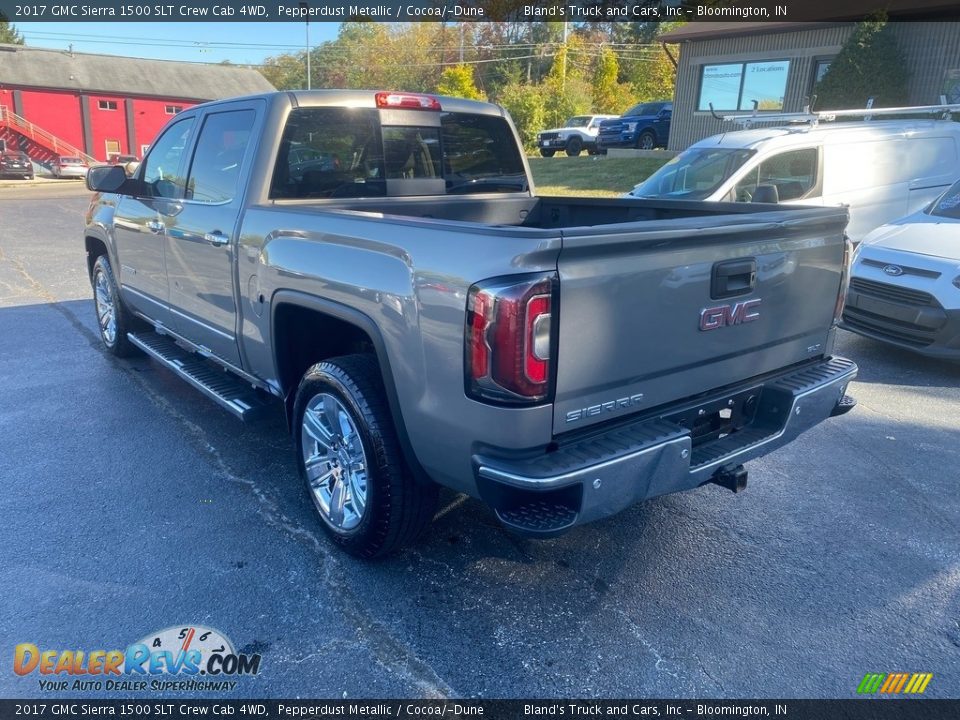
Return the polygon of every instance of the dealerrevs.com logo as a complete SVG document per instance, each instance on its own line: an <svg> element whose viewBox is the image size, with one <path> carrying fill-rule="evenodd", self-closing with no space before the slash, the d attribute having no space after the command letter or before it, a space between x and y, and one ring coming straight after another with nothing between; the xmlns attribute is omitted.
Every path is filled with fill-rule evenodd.
<svg viewBox="0 0 960 720"><path fill-rule="evenodd" d="M258 674L261 660L260 654L237 653L230 639L217 630L197 625L171 627L149 635L123 650L77 650L42 649L33 643L22 643L15 646L13 670L16 674L24 677L38 675L39 688L43 691L89 690L94 691L164 691L233 690L238 683L232 677Z"/></svg>

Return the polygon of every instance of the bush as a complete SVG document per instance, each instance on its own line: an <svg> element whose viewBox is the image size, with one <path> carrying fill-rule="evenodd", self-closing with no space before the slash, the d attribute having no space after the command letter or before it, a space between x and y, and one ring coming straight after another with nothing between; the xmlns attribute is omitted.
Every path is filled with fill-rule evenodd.
<svg viewBox="0 0 960 720"><path fill-rule="evenodd" d="M905 66L905 59L892 34L892 27L888 24L885 14L879 13L860 23L844 45L815 89L818 110L853 108L864 108L870 96L874 98L874 107L895 107L907 104L908 92L907 86L908 76Z"/></svg>
<svg viewBox="0 0 960 720"><path fill-rule="evenodd" d="M540 87L522 84L518 82L511 82L504 86L501 90L497 100L510 114L526 148L531 149L536 148L536 134L546 127L545 123L546 113L544 95Z"/></svg>

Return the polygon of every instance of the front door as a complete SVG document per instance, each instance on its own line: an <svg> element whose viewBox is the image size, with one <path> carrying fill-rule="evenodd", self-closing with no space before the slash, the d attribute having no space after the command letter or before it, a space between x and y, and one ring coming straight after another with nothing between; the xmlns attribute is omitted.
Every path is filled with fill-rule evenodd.
<svg viewBox="0 0 960 720"><path fill-rule="evenodd" d="M184 154L194 122L194 117L185 117L170 126L158 139L145 161L140 175L143 191L140 196L120 196L114 212L114 236L119 264L115 270L125 303L155 322L165 326L169 324L169 298L165 260L165 233L172 220L182 207L182 200L185 187L183 167L185 161Z"/></svg>
<svg viewBox="0 0 960 720"><path fill-rule="evenodd" d="M237 336L237 306L235 294L236 256L236 234L242 204L243 170L249 162L250 140L256 118L255 106L250 103L238 103L229 110L211 113L204 117L190 164L183 207L167 230L166 262L172 325L176 332L205 351L235 366L241 365Z"/></svg>

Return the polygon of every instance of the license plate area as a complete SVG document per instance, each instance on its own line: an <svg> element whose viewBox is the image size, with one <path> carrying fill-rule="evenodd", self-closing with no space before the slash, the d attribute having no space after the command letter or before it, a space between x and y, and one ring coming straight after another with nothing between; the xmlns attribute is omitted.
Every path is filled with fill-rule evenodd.
<svg viewBox="0 0 960 720"><path fill-rule="evenodd" d="M763 387L758 385L741 391L688 406L683 409L664 416L663 419L674 423L688 430L694 447L700 444L725 437L751 424L755 419Z"/></svg>

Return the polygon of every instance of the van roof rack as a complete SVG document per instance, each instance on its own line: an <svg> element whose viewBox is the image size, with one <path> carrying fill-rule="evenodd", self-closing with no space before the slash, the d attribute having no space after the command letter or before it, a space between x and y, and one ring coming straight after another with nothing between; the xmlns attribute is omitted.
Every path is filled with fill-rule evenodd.
<svg viewBox="0 0 960 720"><path fill-rule="evenodd" d="M939 115L941 119L948 120L952 119L952 113L960 112L960 104L950 104L944 103L936 105L886 108L872 108L872 97L865 108L857 109L811 111L808 104L801 112L789 113L776 113L758 112L757 101L753 101L754 109L750 114L717 114L710 103L710 111L714 118L735 123L745 128L750 128L758 124L772 123L787 124L806 124L814 127L820 122L828 122L845 117L863 117L866 121L878 116L929 115Z"/></svg>

